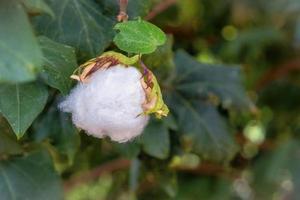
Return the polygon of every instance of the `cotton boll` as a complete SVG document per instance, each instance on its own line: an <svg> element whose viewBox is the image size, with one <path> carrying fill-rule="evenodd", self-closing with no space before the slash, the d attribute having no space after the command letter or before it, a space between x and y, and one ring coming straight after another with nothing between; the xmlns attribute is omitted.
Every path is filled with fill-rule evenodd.
<svg viewBox="0 0 300 200"><path fill-rule="evenodd" d="M79 83L71 92L71 93L59 106L62 111L72 113L72 119L74 124L78 127L85 130L89 134L99 138L106 136L110 137L114 141L125 142L141 134L148 121L149 117L140 113L143 113L142 105L145 100L145 94L140 81L142 75L135 67L126 67L122 65L117 65L106 69L101 69L92 74L87 83Z"/></svg>

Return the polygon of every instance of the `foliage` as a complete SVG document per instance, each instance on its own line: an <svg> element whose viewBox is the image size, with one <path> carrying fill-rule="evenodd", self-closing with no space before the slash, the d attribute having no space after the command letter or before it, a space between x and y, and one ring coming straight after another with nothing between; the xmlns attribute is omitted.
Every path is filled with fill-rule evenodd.
<svg viewBox="0 0 300 200"><path fill-rule="evenodd" d="M116 20L119 10L118 0L7 0L0 3L0 24L2 28L0 35L0 198L5 200L32 199L184 199L298 199L300 183L299 124L299 96L300 5L298 0L279 1L247 0L238 1L206 0L167 1L153 0L129 0L127 12L130 21L120 23ZM57 105L75 84L69 77L80 64L100 55L105 51L118 51L130 57L140 53L143 61L156 76L161 88L164 99L170 110L169 116L160 120L153 118L141 136L130 142L122 144L114 143L105 138L100 140L85 135L72 124L70 116L60 111Z"/></svg>
<svg viewBox="0 0 300 200"><path fill-rule="evenodd" d="M158 28L150 23L139 19L140 20L134 21L129 21L121 23L116 24L114 28L119 31L114 39L115 44L122 50L131 53L149 54L155 51L157 46L163 45L165 43L166 37L164 33Z"/></svg>

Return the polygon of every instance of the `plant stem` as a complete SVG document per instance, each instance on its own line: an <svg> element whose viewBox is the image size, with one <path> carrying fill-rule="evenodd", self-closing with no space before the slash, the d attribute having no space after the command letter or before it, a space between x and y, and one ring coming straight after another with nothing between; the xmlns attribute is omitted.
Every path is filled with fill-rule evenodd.
<svg viewBox="0 0 300 200"><path fill-rule="evenodd" d="M117 17L117 19L119 22L123 22L128 20L127 9L128 4L128 0L119 0L119 9L120 7L119 13Z"/></svg>

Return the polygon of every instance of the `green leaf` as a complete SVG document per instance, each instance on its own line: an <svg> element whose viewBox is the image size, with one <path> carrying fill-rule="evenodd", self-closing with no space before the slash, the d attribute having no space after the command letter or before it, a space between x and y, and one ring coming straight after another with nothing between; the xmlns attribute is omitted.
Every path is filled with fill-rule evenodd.
<svg viewBox="0 0 300 200"><path fill-rule="evenodd" d="M44 55L44 69L42 75L45 80L50 86L55 88L59 90L64 95L68 94L72 84L72 80L70 77L77 66L75 51L72 47L57 43L45 37L39 37L39 41Z"/></svg>
<svg viewBox="0 0 300 200"><path fill-rule="evenodd" d="M193 59L193 58L183 51L177 51L175 58L176 68L176 72L177 76L174 82L176 89L184 94L189 97L209 98L214 95L220 98L222 105L226 108L230 107L245 108L249 108L252 104L245 92L243 85L242 85L240 68L236 67L232 67L221 65L202 64Z"/></svg>
<svg viewBox="0 0 300 200"><path fill-rule="evenodd" d="M23 153L21 145L16 141L16 139L13 134L14 134L6 120L2 117L0 117L0 158L2 154L3 155L14 155Z"/></svg>
<svg viewBox="0 0 300 200"><path fill-rule="evenodd" d="M40 70L42 61L42 55L40 50L36 39L31 28L29 21L23 8L18 2L17 0L12 0L10 1L0 1L0 25L2 28L0 34L0 82L8 82L12 83L30 81L35 79L36 73Z"/></svg>
<svg viewBox="0 0 300 200"><path fill-rule="evenodd" d="M46 4L44 0L22 0L22 2L28 13L32 15L38 15L44 13L45 13L54 18L54 14L50 7Z"/></svg>
<svg viewBox="0 0 300 200"><path fill-rule="evenodd" d="M33 136L35 140L40 142L49 138L52 145L58 150L60 154L67 156L67 165L72 165L74 157L79 148L80 144L80 139L77 128L73 124L71 120L70 116L65 113L59 111L56 103L49 108L48 112L41 116L34 124L34 134Z"/></svg>
<svg viewBox="0 0 300 200"><path fill-rule="evenodd" d="M170 143L169 132L166 126L160 121L156 121L152 120L149 124L144 131L140 139L140 144L142 145L142 149L148 154L152 156L160 159L164 159L168 157L170 149Z"/></svg>
<svg viewBox="0 0 300 200"><path fill-rule="evenodd" d="M48 4L55 14L55 20L48 16L38 16L35 21L36 27L40 33L56 41L75 47L83 58L94 57L99 54L108 46L112 39L113 35L112 27L113 25L113 21L101 13L100 7L92 0L72 0L74 1L63 0L59 1L55 0L46 0L47 5Z"/></svg>
<svg viewBox="0 0 300 200"><path fill-rule="evenodd" d="M172 112L177 119L179 131L183 134L183 145L187 150L192 149L192 151L199 154L205 159L220 162L226 161L230 161L237 151L237 147L233 138L230 134L226 123L222 117L219 114L215 107L196 99L191 99L184 96L178 92L174 91L172 94L166 93L168 105L171 107Z"/></svg>
<svg viewBox="0 0 300 200"><path fill-rule="evenodd" d="M114 40L115 43L120 49L129 53L143 54L147 54L151 53L155 51L157 47L164 44L166 40L166 36L163 31L156 26L148 22L141 20L137 20L135 21L129 21L116 24L117 25L113 28L119 31L115 37Z"/></svg>
<svg viewBox="0 0 300 200"><path fill-rule="evenodd" d="M20 158L16 158L0 162L0 193L1 199L6 200L22 200L26 199L35 200L58 200L63 199L63 194L61 184L59 178L55 172L53 168L51 159L47 152L43 151L33 153L25 157Z"/></svg>
<svg viewBox="0 0 300 200"><path fill-rule="evenodd" d="M46 88L38 83L28 83L24 84L0 85L0 94L2 94L0 98L0 111L8 121L15 133L18 138L22 137L33 121L43 109L46 103L48 95Z"/></svg>

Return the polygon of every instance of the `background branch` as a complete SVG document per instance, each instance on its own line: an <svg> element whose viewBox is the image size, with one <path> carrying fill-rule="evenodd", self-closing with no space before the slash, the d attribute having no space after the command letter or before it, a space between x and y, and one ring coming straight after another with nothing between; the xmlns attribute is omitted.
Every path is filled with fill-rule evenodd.
<svg viewBox="0 0 300 200"><path fill-rule="evenodd" d="M300 71L300 59L298 58L291 60L282 64L275 68L273 68L267 71L257 83L256 86L256 90L258 91L260 90L272 82L283 77L288 75L290 72L295 71Z"/></svg>
<svg viewBox="0 0 300 200"><path fill-rule="evenodd" d="M124 170L128 170L131 164L131 160L122 158L118 158L120 159L113 160L103 164L89 171L83 172L78 175L72 177L64 182L64 187L65 191L68 191L78 184L82 184L90 182L98 179L102 175L106 173L112 173L116 171ZM224 175L233 179L239 176L241 170L234 168L229 169L219 164L215 163L207 162L205 161L198 166L194 168L182 167L175 167L172 169L179 172L195 174L197 175L216 176ZM271 141L265 140L260 146L259 144L259 149L263 151L271 151L277 146ZM237 137L236 139L238 143L242 145L246 143L246 139L242 137Z"/></svg>
<svg viewBox="0 0 300 200"><path fill-rule="evenodd" d="M95 180L100 176L105 173L111 173L115 171L126 169L128 169L130 165L130 160L121 158L103 164L98 167L93 169L89 171L84 172L76 176L71 177L70 179L64 182L64 187L65 191L67 191L77 185Z"/></svg>

